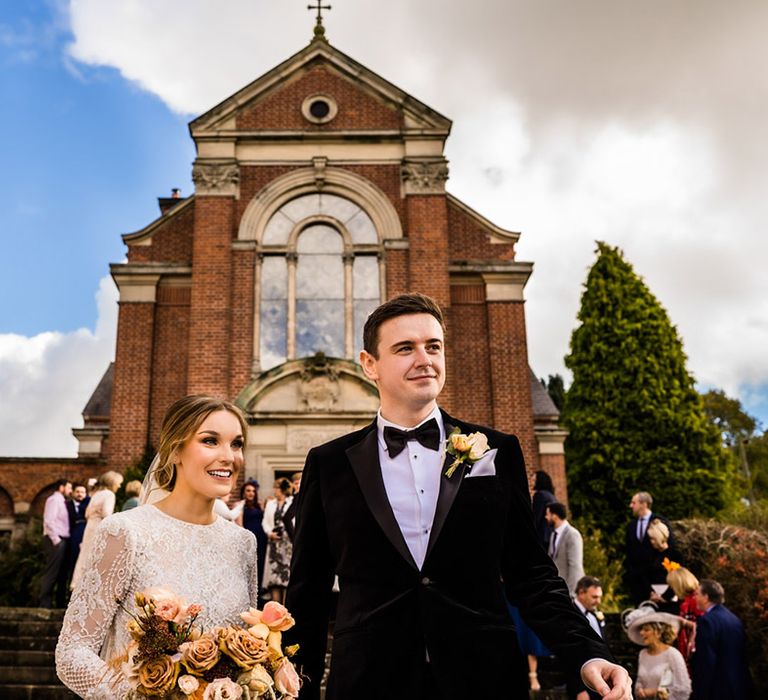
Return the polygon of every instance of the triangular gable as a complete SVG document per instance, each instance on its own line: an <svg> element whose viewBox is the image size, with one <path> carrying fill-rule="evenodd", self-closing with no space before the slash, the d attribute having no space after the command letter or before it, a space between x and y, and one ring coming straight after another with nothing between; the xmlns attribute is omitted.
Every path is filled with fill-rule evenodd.
<svg viewBox="0 0 768 700"><path fill-rule="evenodd" d="M189 126L191 135L195 137L217 132L247 130L249 119L240 120L245 128L238 127L238 116L242 114L281 89L290 89L290 85L311 75L312 70L324 69L329 72L331 80L344 80L351 83L379 104L383 104L400 115L403 130L447 136L451 127L450 120L421 102L321 39L316 39L300 51L191 122Z"/></svg>

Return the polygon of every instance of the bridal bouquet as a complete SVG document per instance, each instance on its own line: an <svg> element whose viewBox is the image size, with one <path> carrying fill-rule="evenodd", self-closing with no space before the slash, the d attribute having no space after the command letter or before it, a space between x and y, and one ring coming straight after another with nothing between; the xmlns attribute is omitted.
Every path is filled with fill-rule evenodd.
<svg viewBox="0 0 768 700"><path fill-rule="evenodd" d="M266 603L263 610L252 608L240 615L247 626L214 627L209 632L194 624L202 609L199 605L187 605L183 599L164 589L151 589L135 595L137 613L128 612L131 616L128 627L132 640L123 656L113 662L113 666L119 666L132 690L128 697L132 700L155 698L163 700L296 700L301 682L290 657L297 651L297 646L282 649L281 634L295 624L287 608L275 602Z"/></svg>

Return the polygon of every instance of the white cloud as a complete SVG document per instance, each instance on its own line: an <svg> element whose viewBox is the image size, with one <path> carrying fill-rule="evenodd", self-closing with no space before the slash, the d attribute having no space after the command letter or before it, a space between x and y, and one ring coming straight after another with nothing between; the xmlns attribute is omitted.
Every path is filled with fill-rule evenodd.
<svg viewBox="0 0 768 700"><path fill-rule="evenodd" d="M326 22L332 44L455 120L448 148L452 169L450 190L502 226L523 231L518 258L537 263L527 294L531 361L538 374L562 372L587 267L592 263L595 238L620 246L679 325L696 379L746 397L758 386L768 386L767 277L761 265L768 257L768 241L762 232L768 215L764 186L768 156L768 74L764 69L764 38L768 30L768 5L758 0L613 3L599 1L535 3L512 0L486 0L472 7L428 0L422 2L358 0L354 3L336 3ZM233 0L221 5L202 0L112 0L72 0L69 10L74 39L69 52L78 61L116 67L126 77L161 97L173 110L200 114L286 58L309 41L312 21L303 4Z"/></svg>
<svg viewBox="0 0 768 700"><path fill-rule="evenodd" d="M0 404L0 422L3 434L0 452L3 456L72 457L77 456L77 443L71 432L72 427L82 427L81 411L113 357L115 344L117 309L117 291L111 277L103 277L97 293L98 320L94 331L83 328L70 333L47 332L31 337L12 334L0 334L0 385L3 389L3 400Z"/></svg>

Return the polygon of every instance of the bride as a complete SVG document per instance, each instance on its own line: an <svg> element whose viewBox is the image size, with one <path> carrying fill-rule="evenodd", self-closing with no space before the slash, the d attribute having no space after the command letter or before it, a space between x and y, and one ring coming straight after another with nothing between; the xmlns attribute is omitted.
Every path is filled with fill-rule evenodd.
<svg viewBox="0 0 768 700"><path fill-rule="evenodd" d="M131 640L126 625L131 618L122 608L134 609L134 594L152 587L162 587L204 608L197 620L204 628L240 623L239 613L257 606L257 562L256 541L251 533L213 514L215 499L230 493L242 465L246 423L238 408L227 401L196 395L180 399L167 410L161 429L159 450L145 480L141 507L107 517L98 528L82 579L69 604L56 650L56 666L59 677L72 691L89 700L124 698L130 688L124 677L107 662L122 655Z"/></svg>

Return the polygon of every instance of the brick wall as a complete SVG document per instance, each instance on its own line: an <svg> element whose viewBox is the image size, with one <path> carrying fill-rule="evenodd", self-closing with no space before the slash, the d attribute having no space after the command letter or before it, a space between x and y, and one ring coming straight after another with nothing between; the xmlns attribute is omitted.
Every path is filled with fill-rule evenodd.
<svg viewBox="0 0 768 700"><path fill-rule="evenodd" d="M447 210L450 239L451 257L456 260L480 259L512 261L515 257L514 244L491 243L488 231L459 207L448 201Z"/></svg>
<svg viewBox="0 0 768 700"><path fill-rule="evenodd" d="M229 387L230 333L230 310L232 275L232 252L234 199L227 197L205 197L196 197L194 240L188 363L188 393L205 393L217 396L227 396Z"/></svg>
<svg viewBox="0 0 768 700"><path fill-rule="evenodd" d="M187 380L189 327L191 287L167 286L161 283L158 287L155 314L151 393L149 443L156 447L158 443L160 429L165 412L169 404L186 394Z"/></svg>
<svg viewBox="0 0 768 700"><path fill-rule="evenodd" d="M0 490L4 491L14 502L39 502L52 492L54 482L60 478L65 478L77 483L85 483L89 477L97 477L107 469L105 461L100 459L13 458L4 456L0 461ZM12 513L0 512L0 515L12 515Z"/></svg>
<svg viewBox="0 0 768 700"><path fill-rule="evenodd" d="M310 65L301 73L257 101L254 105L243 110L237 117L237 128L247 130L313 131L389 129L399 129L402 124L402 116L399 111L385 104L342 75L318 62ZM338 112L334 119L326 124L314 124L303 118L301 106L305 98L316 93L323 93L333 98L337 102Z"/></svg>
<svg viewBox="0 0 768 700"><path fill-rule="evenodd" d="M566 504L568 503L568 495L565 464L565 458L563 454L545 454L539 456L540 462L540 468L548 473L552 479L557 500Z"/></svg>
<svg viewBox="0 0 768 700"><path fill-rule="evenodd" d="M488 426L493 426L493 416L491 387L492 381L488 351L488 330L484 284L476 285L456 285L451 287L450 328L446 346L449 376L453 390L455 414L465 420Z"/></svg>
<svg viewBox="0 0 768 700"><path fill-rule="evenodd" d="M177 214L170 218L153 232L151 246L131 246L128 250L128 261L132 263L153 261L160 262L168 262L189 263L192 257L192 232L193 228L195 203L193 201Z"/></svg>
<svg viewBox="0 0 768 700"><path fill-rule="evenodd" d="M251 368L254 351L253 345L254 307L254 271L256 255L254 250L238 250L233 252L232 292L230 325L231 329L229 345L231 356L231 365L229 391L229 396L234 399L249 382L251 377Z"/></svg>
<svg viewBox="0 0 768 700"><path fill-rule="evenodd" d="M492 380L493 426L502 431L516 434L520 440L529 473L538 469L538 445L534 435L524 314L524 304L520 302L487 302L489 333L489 354Z"/></svg>
<svg viewBox="0 0 768 700"><path fill-rule="evenodd" d="M152 371L155 304L150 302L119 302L119 309L114 383L110 422L110 437L107 454L111 467L123 470L141 458L148 439Z"/></svg>

